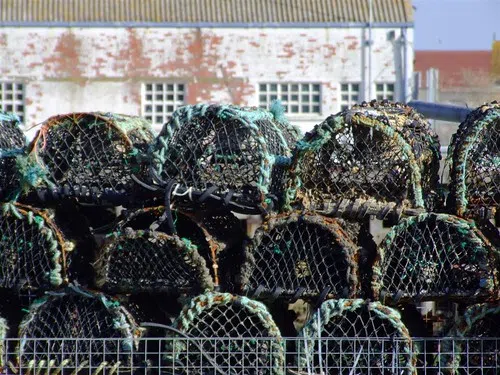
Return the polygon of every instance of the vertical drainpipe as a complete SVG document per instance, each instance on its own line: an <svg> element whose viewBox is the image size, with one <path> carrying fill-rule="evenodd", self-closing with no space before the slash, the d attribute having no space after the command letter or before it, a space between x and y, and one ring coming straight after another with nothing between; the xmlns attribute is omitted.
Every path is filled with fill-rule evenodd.
<svg viewBox="0 0 500 375"><path fill-rule="evenodd" d="M401 41L403 49L402 64L402 91L401 89L402 97L402 103L406 103L408 99L408 66L409 66L407 46L408 43L407 38L407 27L403 27L401 30Z"/></svg>
<svg viewBox="0 0 500 375"><path fill-rule="evenodd" d="M372 30L373 8L373 0L369 0L369 15L368 44L368 97L366 101L369 101L373 99L372 96L372 42Z"/></svg>

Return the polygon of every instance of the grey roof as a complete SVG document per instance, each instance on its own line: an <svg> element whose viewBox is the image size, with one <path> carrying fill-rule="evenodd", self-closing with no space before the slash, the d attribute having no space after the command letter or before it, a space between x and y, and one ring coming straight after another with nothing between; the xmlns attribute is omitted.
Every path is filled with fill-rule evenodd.
<svg viewBox="0 0 500 375"><path fill-rule="evenodd" d="M0 0L0 24L45 24L49 23L102 24L132 23L175 24L253 24L259 25L272 24L293 24L368 23L370 18L369 0ZM372 0L372 23L413 23L413 14L411 0Z"/></svg>

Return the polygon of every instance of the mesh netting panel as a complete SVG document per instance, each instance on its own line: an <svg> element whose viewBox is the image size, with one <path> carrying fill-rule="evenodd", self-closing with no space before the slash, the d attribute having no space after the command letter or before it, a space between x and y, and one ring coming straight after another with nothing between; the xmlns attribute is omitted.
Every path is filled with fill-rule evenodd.
<svg viewBox="0 0 500 375"><path fill-rule="evenodd" d="M63 284L66 272L66 251L70 249L70 244L65 243L64 239L59 231L49 218L42 213L29 207L20 205L4 204L0 215L0 287L21 289L25 291L50 288Z"/></svg>
<svg viewBox="0 0 500 375"><path fill-rule="evenodd" d="M213 281L206 266L206 262L197 251L197 247L187 240L174 235L171 236L161 232L134 230L126 228L124 232L110 235L110 240L103 247L96 265L96 285L110 291L130 292L153 291L175 291L179 290L194 292L213 288Z"/></svg>
<svg viewBox="0 0 500 375"><path fill-rule="evenodd" d="M457 132L453 137L447 154L453 159L450 172L450 204L459 216L468 215L478 215L489 218L493 217L500 203L500 103L495 102L481 106L472 112L460 126Z"/></svg>
<svg viewBox="0 0 500 375"><path fill-rule="evenodd" d="M74 113L66 115L61 115L50 118L44 123L29 147L32 159L39 163L48 174L51 182L60 187L67 187L73 192L78 192L80 197L92 195L99 197L104 193L119 193L130 192L133 186L131 174L141 174L140 155L146 151L149 144L153 139L153 134L147 122L141 118L122 115L95 113Z"/></svg>
<svg viewBox="0 0 500 375"><path fill-rule="evenodd" d="M437 139L425 121L402 105L381 105L376 108L376 103L362 107L356 107L329 117L312 131L306 135L295 151L287 196L288 206L296 198L307 208L328 212L339 210L340 203L355 201L367 207L372 206L383 207L388 204L416 208L433 207L436 199L440 153Z"/></svg>
<svg viewBox="0 0 500 375"><path fill-rule="evenodd" d="M14 114L4 112L0 110L0 149L3 150L17 149L22 148L26 146L26 140L23 132L20 127L20 121L18 117Z"/></svg>
<svg viewBox="0 0 500 375"><path fill-rule="evenodd" d="M498 304L479 304L468 307L461 318L447 335L465 339L463 340L456 340L455 345L451 342L445 341L445 349L447 353L455 352L455 356L447 355L440 359L445 362L443 367L448 371L444 373L470 375L481 374L487 374L496 375L498 366L500 362L500 352L498 349L500 345L500 305ZM469 338L483 338L483 340L467 339Z"/></svg>
<svg viewBox="0 0 500 375"><path fill-rule="evenodd" d="M283 183L283 168L277 165L282 156L289 156L290 149L272 113L258 109L244 109L233 106L202 105L180 107L173 115L171 120L165 125L152 148L152 160L151 173L159 176L164 180L172 179L187 187L202 191L215 184L220 189L214 193L223 194L231 189L236 192L233 200L241 204L255 205L264 203L266 194L278 194Z"/></svg>
<svg viewBox="0 0 500 375"><path fill-rule="evenodd" d="M24 152L24 148L26 145L25 137L20 127L19 119L16 115L0 111L0 198L6 200L15 198L21 187L21 182L17 166L18 160Z"/></svg>
<svg viewBox="0 0 500 375"><path fill-rule="evenodd" d="M367 302L361 299L349 300L329 300L323 303L319 310L313 315L301 332L301 336L305 338L304 342L300 341L299 363L303 370L312 369L313 373L320 373L321 369L328 369L328 374L347 374L353 370L358 374L393 374L391 368L406 369L402 374L410 374L416 372L414 367L416 359L413 354L412 341L408 331L400 319L400 315L397 311L376 302ZM314 340L320 336L323 340ZM406 354L395 355L394 352ZM363 338L371 338L365 342Z"/></svg>
<svg viewBox="0 0 500 375"><path fill-rule="evenodd" d="M21 323L19 331L20 344L18 348L18 361L22 367L34 366L47 368L50 362L53 370L60 368L83 368L91 373L105 362L107 366L111 367L119 362L124 364L130 360L130 353L137 344L135 340L139 334L139 330L128 312L118 304L110 301L100 294L92 294L78 290L42 298L33 303L28 313ZM122 340L98 340L106 338L122 338ZM65 338L65 340L49 340L52 338Z"/></svg>
<svg viewBox="0 0 500 375"><path fill-rule="evenodd" d="M253 240L246 245L244 262L241 273L241 284L245 290L255 290L259 287L263 287L265 291L273 291L277 287L282 288L284 294L295 294L299 289L303 289L301 295L306 296L317 296L329 287L330 293L336 297L352 297L358 288L357 269L357 247L348 237L335 220L319 216L291 214L282 215L272 218L262 227L258 229Z"/></svg>
<svg viewBox="0 0 500 375"><path fill-rule="evenodd" d="M280 339L281 335L271 316L264 305L256 301L226 293L207 293L193 299L176 320L173 325L185 335L195 338L208 338L212 340L178 343L172 348L167 348L167 353L175 353L176 369L198 374L202 373L216 373L247 374L255 374L257 369L259 374L282 374L284 363L284 346ZM253 338L257 340L240 340L245 338ZM199 366L203 363L203 369Z"/></svg>
<svg viewBox="0 0 500 375"><path fill-rule="evenodd" d="M450 215L440 214L423 214L416 217L405 219L390 231L378 248L378 257L374 266L373 288L376 296L385 298L389 301L400 299L433 299L442 297L460 299L482 299L494 296L498 297L498 281L497 276L498 254L485 237L475 227L473 223Z"/></svg>

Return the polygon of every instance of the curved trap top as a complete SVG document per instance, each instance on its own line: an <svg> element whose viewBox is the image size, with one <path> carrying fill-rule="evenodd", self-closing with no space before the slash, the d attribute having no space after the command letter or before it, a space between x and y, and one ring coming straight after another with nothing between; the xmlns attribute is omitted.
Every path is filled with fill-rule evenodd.
<svg viewBox="0 0 500 375"><path fill-rule="evenodd" d="M186 239L182 239L177 236L148 230L134 230L126 227L123 232L116 232L109 235L109 240L104 245L95 266L96 272L96 285L108 291L130 293L148 291L160 292L160 291L197 293L206 289L213 289L214 285L205 261L198 251L196 246Z"/></svg>
<svg viewBox="0 0 500 375"><path fill-rule="evenodd" d="M389 232L378 248L378 252L373 271L373 286L375 297L394 302L400 300L431 300L442 298L470 301L499 297L498 286L498 266L499 256L498 252L475 226L474 223L447 214L423 214L416 217L404 219Z"/></svg>
<svg viewBox="0 0 500 375"><path fill-rule="evenodd" d="M396 105L372 105L358 106L329 117L307 134L297 147L294 154L287 194L287 205L293 204L295 198L306 208L337 216L344 215L376 214L396 208L417 209L431 208L435 205L440 154L437 139L425 121L406 106Z"/></svg>
<svg viewBox="0 0 500 375"><path fill-rule="evenodd" d="M0 214L0 286L4 288L12 288L28 292L42 289L48 289L59 286L66 281L67 261L67 252L73 250L73 244L65 241L60 231L48 216L41 212L30 207L18 204L5 203Z"/></svg>
<svg viewBox="0 0 500 375"><path fill-rule="evenodd" d="M500 303L492 304L483 303L470 306L466 309L463 315L456 323L448 335L450 337L458 337L453 343L445 340L443 352L455 354L443 356L441 364L446 374L494 374L498 369L498 364L500 360L500 354L498 350L500 343ZM483 340L474 340L470 338L483 338Z"/></svg>
<svg viewBox="0 0 500 375"><path fill-rule="evenodd" d="M381 374L411 374L415 373L416 358L409 333L402 321L399 312L376 302L370 302L359 299L345 300L326 300L302 330L300 336L305 339L299 342L299 363L301 370L316 373L343 373L342 369L353 369L355 373L367 373L371 370ZM394 352L406 354L395 356Z"/></svg>
<svg viewBox="0 0 500 375"><path fill-rule="evenodd" d="M184 341L178 341L166 350L167 356L174 355L166 359L175 360L176 369L183 370L190 373L199 373L213 367L214 373L233 374L253 374L258 367L260 374L283 374L284 364L284 347L279 330L265 306L258 302L247 298L224 293L206 293L193 299L189 305L185 307L173 325L184 338L207 338L206 340Z"/></svg>
<svg viewBox="0 0 500 375"><path fill-rule="evenodd" d="M474 216L488 219L494 216L500 204L500 103L494 102L484 105L471 112L463 123L461 123L457 132L453 137L447 154L451 157L450 183L450 204L456 214L460 216Z"/></svg>
<svg viewBox="0 0 500 375"><path fill-rule="evenodd" d="M277 119L273 113L257 108L240 108L235 106L205 105L182 106L173 114L171 119L163 128L152 147L150 172L154 181L165 180L174 180L186 188L191 188L197 191L204 191L213 186L218 187L211 193L223 196L232 196L232 200L240 204L251 206L268 205L273 195L279 195L283 189L284 169L290 155L290 133L284 137L283 128L288 126L281 117Z"/></svg>
<svg viewBox="0 0 500 375"><path fill-rule="evenodd" d="M253 239L246 244L244 251L244 260L241 272L240 281L245 291L260 291L299 297L317 297L322 294L328 294L338 297L352 297L358 291L357 247L339 225L336 220L316 215L291 213L274 216L257 230Z"/></svg>
<svg viewBox="0 0 500 375"><path fill-rule="evenodd" d="M148 122L142 118L115 114L94 112L96 113L74 113L52 117L45 121L29 147L30 162L48 175L48 183L50 190L55 187L58 192L63 195L72 196L91 202L96 199L109 198L131 193L135 183L131 178L131 174L140 174L142 169L140 161L141 154L144 154L154 137Z"/></svg>
<svg viewBox="0 0 500 375"><path fill-rule="evenodd" d="M104 367L115 368L129 361L132 350L138 347L137 337L142 333L128 312L117 303L110 300L100 293L95 293L75 288L68 288L65 292L46 296L34 302L20 325L19 331L18 364L26 373L28 369L49 368L53 370L66 368L86 370L90 373ZM120 340L103 340L105 339L122 339Z"/></svg>

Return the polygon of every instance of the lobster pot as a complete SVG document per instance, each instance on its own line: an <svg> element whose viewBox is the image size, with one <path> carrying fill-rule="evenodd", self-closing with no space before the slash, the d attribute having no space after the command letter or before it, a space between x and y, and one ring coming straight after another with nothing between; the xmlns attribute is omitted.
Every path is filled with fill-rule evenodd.
<svg viewBox="0 0 500 375"><path fill-rule="evenodd" d="M63 195L75 196L84 201L92 202L97 199L120 196L132 193L134 185L131 174L141 174L140 154L144 154L154 137L149 123L142 118L115 114L94 112L96 113L74 113L52 117L45 121L29 147L30 158L36 167L40 168L47 176L45 184L51 188L58 188Z"/></svg>
<svg viewBox="0 0 500 375"><path fill-rule="evenodd" d="M130 314L121 306L99 293L91 293L74 287L61 293L49 295L34 302L21 323L19 331L19 342L17 364L23 374L38 368L55 370L60 368L64 374L81 371L88 373L99 373L98 369L116 370L121 366L130 365L131 351L137 348L137 341L140 331Z"/></svg>
<svg viewBox="0 0 500 375"><path fill-rule="evenodd" d="M453 137L447 153L452 160L450 174L450 191L449 204L456 215L489 219L494 217L500 204L500 103L493 102L484 105L471 112L463 123L461 123L457 132Z"/></svg>
<svg viewBox="0 0 500 375"><path fill-rule="evenodd" d="M0 367L3 368L5 364L4 361L6 354L6 350L8 353L8 346L7 348L5 347L6 343L5 340L9 331L9 328L6 320L2 317L0 317Z"/></svg>
<svg viewBox="0 0 500 375"><path fill-rule="evenodd" d="M500 353L498 349L500 345L500 303L490 304L485 303L473 305L467 308L464 314L448 334L449 337L458 337L453 342L446 340L444 342L444 351L451 354L443 356L441 364L445 374L461 374L465 375L486 374L497 374L500 360Z"/></svg>
<svg viewBox="0 0 500 375"><path fill-rule="evenodd" d="M65 240L59 230L48 216L42 212L25 205L5 203L0 214L0 287L29 293L60 286L66 279L66 265L67 253L73 249L73 245Z"/></svg>
<svg viewBox="0 0 500 375"><path fill-rule="evenodd" d="M290 155L290 147L294 139L294 133L282 116L257 108L242 108L234 106L208 105L183 106L173 114L171 119L163 128L152 147L150 156L151 160L150 173L154 182L173 180L187 188L192 188L197 191L204 191L212 186L212 193L224 197L231 197L234 202L246 206L268 205L275 196L279 196L283 189L285 166ZM183 195L188 200L190 195Z"/></svg>
<svg viewBox="0 0 500 375"><path fill-rule="evenodd" d="M281 339L281 335L271 316L264 305L250 299L225 293L206 293L195 298L184 309L174 323L174 327L181 331L182 337L203 338L203 340L184 340L168 341L165 356L167 363L174 360L175 370L190 374L213 373L218 372L236 374L284 374L284 344Z"/></svg>
<svg viewBox="0 0 500 375"><path fill-rule="evenodd" d="M422 214L416 217L404 219L390 231L380 245L374 267L373 286L375 297L384 299L388 302L431 300L447 298L458 301L482 300L493 297L498 299L498 253L473 223L451 215L441 214Z"/></svg>
<svg viewBox="0 0 500 375"><path fill-rule="evenodd" d="M305 298L310 297L316 297L321 294L328 294L338 297L352 297L358 289L358 276L356 259L357 255L357 247L349 238L335 220L311 214L299 214L293 213L275 216L258 229L252 241L247 243L244 250L244 260L241 273L241 284L245 291L259 291L277 294L277 290L282 294L289 297L293 296Z"/></svg>
<svg viewBox="0 0 500 375"><path fill-rule="evenodd" d="M213 289L213 281L205 261L198 251L196 246L186 239L182 239L175 235L168 235L164 233L146 230L134 230L127 228L122 232L117 232L109 235L109 240L104 244L96 264L96 286L110 292L130 293L147 292L178 292L195 293L207 289Z"/></svg>
<svg viewBox="0 0 500 375"><path fill-rule="evenodd" d="M20 120L16 115L0 111L0 198L4 200L14 199L20 193L21 187L21 176L17 171L22 168L23 156L25 152L26 140L24 135L20 127Z"/></svg>
<svg viewBox="0 0 500 375"><path fill-rule="evenodd" d="M287 193L287 207L300 203L304 208L335 216L360 217L367 215L376 215L383 219L394 208L416 209L433 208L436 203L440 154L438 141L427 123L407 106L386 103L379 105L375 102L358 106L329 117L305 136L294 151Z"/></svg>
<svg viewBox="0 0 500 375"><path fill-rule="evenodd" d="M398 312L377 302L369 302L359 299L326 300L302 330L300 336L304 339L299 341L298 356L300 370L310 373L343 374L349 369L357 374L415 374L416 357L409 332L401 320Z"/></svg>

